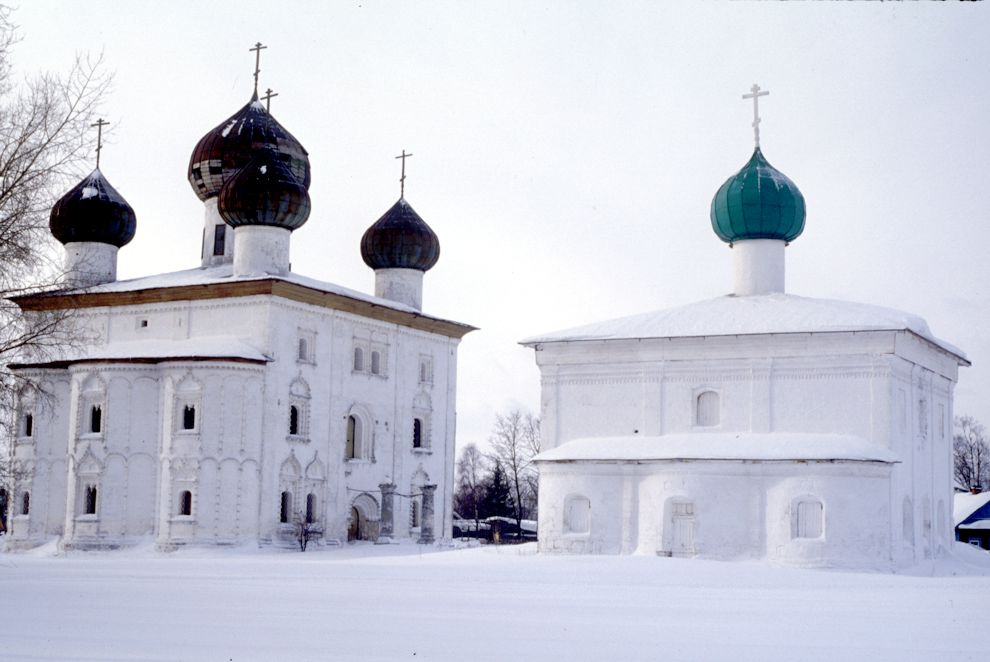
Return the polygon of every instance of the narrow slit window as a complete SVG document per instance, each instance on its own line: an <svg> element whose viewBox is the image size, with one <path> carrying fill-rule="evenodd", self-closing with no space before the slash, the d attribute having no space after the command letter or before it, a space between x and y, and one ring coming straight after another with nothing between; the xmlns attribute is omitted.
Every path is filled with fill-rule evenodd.
<svg viewBox="0 0 990 662"><path fill-rule="evenodd" d="M182 424L183 430L190 431L196 429L196 410L194 405L185 405L183 409Z"/></svg>
<svg viewBox="0 0 990 662"><path fill-rule="evenodd" d="M290 521L291 505L291 494L288 490L281 493L280 504L280 512L279 521L282 523L287 523Z"/></svg>
<svg viewBox="0 0 990 662"><path fill-rule="evenodd" d="M27 413L24 417L24 427L23 432L25 437L33 437L33 414Z"/></svg>
<svg viewBox="0 0 990 662"><path fill-rule="evenodd" d="M90 433L100 433L102 429L102 411L101 406L97 405L91 406L90 415Z"/></svg>
<svg viewBox="0 0 990 662"><path fill-rule="evenodd" d="M353 371L363 371L363 351L360 347L356 347L354 350Z"/></svg>
<svg viewBox="0 0 990 662"><path fill-rule="evenodd" d="M360 422L355 415L349 415L347 421L347 425L345 447L345 458L352 459L356 458L359 444L360 426Z"/></svg>
<svg viewBox="0 0 990 662"><path fill-rule="evenodd" d="M20 515L30 515L30 493L26 491L22 495L21 502L21 506Z"/></svg>
<svg viewBox="0 0 990 662"><path fill-rule="evenodd" d="M413 422L413 448L422 448L422 422L420 418L415 418Z"/></svg>
<svg viewBox="0 0 990 662"><path fill-rule="evenodd" d="M85 495L84 514L89 515L95 515L97 510L97 489L95 485L86 485Z"/></svg>
<svg viewBox="0 0 990 662"><path fill-rule="evenodd" d="M303 361L308 361L308 344L306 338L299 338L297 350L298 354L298 360Z"/></svg>
<svg viewBox="0 0 990 662"><path fill-rule="evenodd" d="M307 495L306 506L306 517L305 521L310 524L314 523L316 518L316 495L312 493Z"/></svg>
<svg viewBox="0 0 990 662"><path fill-rule="evenodd" d="M180 497L179 510L179 514L183 516L190 516L192 513L192 494L190 490L181 491Z"/></svg>
<svg viewBox="0 0 990 662"><path fill-rule="evenodd" d="M225 252L226 224L218 224L215 227L213 250L213 256L223 256Z"/></svg>
<svg viewBox="0 0 990 662"><path fill-rule="evenodd" d="M299 435L299 410L297 406L293 405L289 407L289 435Z"/></svg>

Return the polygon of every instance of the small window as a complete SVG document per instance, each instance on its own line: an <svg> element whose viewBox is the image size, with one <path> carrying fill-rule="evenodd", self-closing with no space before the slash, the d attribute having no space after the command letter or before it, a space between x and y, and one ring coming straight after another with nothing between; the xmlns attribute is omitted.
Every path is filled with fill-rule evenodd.
<svg viewBox="0 0 990 662"><path fill-rule="evenodd" d="M86 488L85 493L84 514L89 515L95 515L97 511L97 489L95 485L87 485Z"/></svg>
<svg viewBox="0 0 990 662"><path fill-rule="evenodd" d="M673 505L673 516L686 517L694 515L694 502L675 502Z"/></svg>
<svg viewBox="0 0 990 662"><path fill-rule="evenodd" d="M568 500L565 509L564 533L588 533L590 530L590 500L582 496L577 496Z"/></svg>
<svg viewBox="0 0 990 662"><path fill-rule="evenodd" d="M299 435L299 410L297 406L291 404L289 411L289 435Z"/></svg>
<svg viewBox="0 0 990 662"><path fill-rule="evenodd" d="M218 224L215 227L213 250L213 256L223 256L225 252L226 224Z"/></svg>
<svg viewBox="0 0 990 662"><path fill-rule="evenodd" d="M414 418L413 425L413 448L422 448L422 420L418 418Z"/></svg>
<svg viewBox="0 0 990 662"><path fill-rule="evenodd" d="M797 503L797 507L794 536L796 538L821 538L823 530L822 522L823 516L823 505L820 501L814 500L805 500Z"/></svg>
<svg viewBox="0 0 990 662"><path fill-rule="evenodd" d="M290 491L284 491L281 493L280 504L280 512L279 521L282 523L288 523L290 520L292 504L291 503L292 500Z"/></svg>
<svg viewBox="0 0 990 662"><path fill-rule="evenodd" d="M720 405L718 392L713 391L704 391L697 396L696 403L696 412L695 421L697 426L714 426L719 424L720 414L719 409Z"/></svg>
<svg viewBox="0 0 990 662"><path fill-rule="evenodd" d="M428 357L423 357L420 359L419 374L419 383L426 384L432 383L432 360Z"/></svg>
<svg viewBox="0 0 990 662"><path fill-rule="evenodd" d="M354 348L353 371L363 371L363 350L359 347Z"/></svg>
<svg viewBox="0 0 990 662"><path fill-rule="evenodd" d="M196 413L195 406L191 405L185 405L183 409L182 422L182 426L183 430L190 431L196 429Z"/></svg>
<svg viewBox="0 0 990 662"><path fill-rule="evenodd" d="M376 351L371 351L371 373L375 375L381 375L381 357L380 352Z"/></svg>
<svg viewBox="0 0 990 662"><path fill-rule="evenodd" d="M25 413L23 421L23 436L28 437L33 437L33 413Z"/></svg>
<svg viewBox="0 0 990 662"><path fill-rule="evenodd" d="M309 359L308 348L308 343L306 338L298 338L297 356L298 360L302 361L306 361Z"/></svg>
<svg viewBox="0 0 990 662"><path fill-rule="evenodd" d="M421 510L420 512L421 505L419 500L420 499L416 498L412 500L411 507L411 525L413 528L417 528L421 526Z"/></svg>
<svg viewBox="0 0 990 662"><path fill-rule="evenodd" d="M190 490L181 491L179 502L179 514L183 516L190 516L192 513L192 494Z"/></svg>
<svg viewBox="0 0 990 662"><path fill-rule="evenodd" d="M21 502L20 514L25 516L30 514L30 493L26 491L22 493Z"/></svg>
<svg viewBox="0 0 990 662"><path fill-rule="evenodd" d="M146 319L140 319L138 324L139 328L148 328L150 322Z"/></svg>
<svg viewBox="0 0 990 662"><path fill-rule="evenodd" d="M310 524L314 523L316 518L316 495L312 493L308 493L306 501L306 517L305 521Z"/></svg>
<svg viewBox="0 0 990 662"><path fill-rule="evenodd" d="M102 410L100 405L92 405L90 412L90 424L89 429L91 433L100 433L102 429Z"/></svg>

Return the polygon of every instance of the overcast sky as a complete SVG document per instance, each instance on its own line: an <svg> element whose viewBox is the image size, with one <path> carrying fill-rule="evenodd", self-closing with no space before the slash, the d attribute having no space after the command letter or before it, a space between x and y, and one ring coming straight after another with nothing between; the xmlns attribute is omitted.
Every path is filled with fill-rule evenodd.
<svg viewBox="0 0 990 662"><path fill-rule="evenodd" d="M987 192L990 175L990 7L965 4L906 3L412 2L135 2L30 0L13 14L24 36L13 57L17 72L66 71L77 53L102 53L116 80L103 110L111 125L101 170L138 213L138 235L119 255L120 279L199 266L202 207L186 180L187 158L199 138L246 103L252 93L253 43L263 42L261 87L278 91L271 112L311 152L313 213L292 241L293 271L371 293L374 274L359 257L360 235L398 198L398 153L408 150L406 198L441 237L441 259L425 278L423 311L479 326L460 346L458 445L487 438L495 411L539 407L539 377L531 351L516 345L524 336L718 296L731 291L731 252L711 231L708 208L716 189L748 160L752 149L752 105L740 98L755 81L772 93L760 102L765 157L799 186L808 204L806 231L786 251L789 293L881 304L921 314L938 336L964 349L975 365L961 371L955 408L990 423L990 201Z"/></svg>

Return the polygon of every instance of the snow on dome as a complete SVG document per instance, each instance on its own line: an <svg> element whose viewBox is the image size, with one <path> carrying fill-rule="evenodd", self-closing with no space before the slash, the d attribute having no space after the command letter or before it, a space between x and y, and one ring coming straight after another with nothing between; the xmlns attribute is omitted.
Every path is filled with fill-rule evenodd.
<svg viewBox="0 0 990 662"><path fill-rule="evenodd" d="M51 211L49 224L52 234L63 244L78 242L91 242L111 245L120 248L132 240L136 232L136 216L130 205L108 182L99 169L95 169L85 178L57 201Z"/></svg>
<svg viewBox="0 0 990 662"><path fill-rule="evenodd" d="M580 438L570 441L536 456L536 462L608 461L720 460L807 461L831 461L836 460L891 463L899 461L893 452L856 436L839 434L793 433L685 433L657 436L631 436Z"/></svg>
<svg viewBox="0 0 990 662"><path fill-rule="evenodd" d="M523 345L552 342L770 334L900 330L911 331L963 359L965 355L962 351L934 336L925 321L918 316L893 309L861 303L803 297L780 293L740 297L730 295L678 307L599 322L525 339Z"/></svg>
<svg viewBox="0 0 990 662"><path fill-rule="evenodd" d="M274 147L269 145L257 150L251 161L223 184L218 202L218 211L227 224L233 227L256 225L282 227L291 231L300 228L306 221L312 209L307 189L293 174Z"/></svg>
<svg viewBox="0 0 990 662"><path fill-rule="evenodd" d="M223 184L249 162L257 149L265 145L274 145L294 175L308 191L311 179L310 164L307 151L265 108L255 97L232 116L210 131L198 142L191 155L188 170L188 179L198 197L204 201L219 194Z"/></svg>

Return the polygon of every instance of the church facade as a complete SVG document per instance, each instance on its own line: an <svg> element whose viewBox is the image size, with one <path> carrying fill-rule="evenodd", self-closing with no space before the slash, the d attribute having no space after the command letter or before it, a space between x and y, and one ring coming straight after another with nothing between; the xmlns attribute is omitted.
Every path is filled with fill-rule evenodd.
<svg viewBox="0 0 990 662"><path fill-rule="evenodd" d="M953 541L951 467L953 392L960 366L970 365L962 352L934 336L921 318L883 307L794 296L784 292L784 251L805 227L805 200L795 185L766 161L758 144L750 161L718 190L711 206L713 231L734 251L736 288L729 296L526 339L541 371L544 452L540 456L539 547L541 552L648 554L724 559L766 559L788 565L890 568L941 555Z"/></svg>
<svg viewBox="0 0 990 662"><path fill-rule="evenodd" d="M127 545L151 535L162 549L185 544L290 544L303 529L328 541L411 539L429 543L451 531L457 354L459 340L473 327L422 313L423 276L439 259L439 239L402 196L363 236L361 252L376 278L375 296L300 276L289 270L290 237L309 217L309 159L303 146L270 115L255 93L250 102L204 137L194 149L188 169L190 184L205 206L201 265L190 270L123 281L116 280L116 252L135 235L135 213L97 170L61 199L52 212L52 232L66 246L66 288L16 300L28 315L68 315L83 339L81 345L13 367L32 384L21 391L14 459L20 477L11 503L10 540L27 547L58 535L65 548L102 548Z"/></svg>

